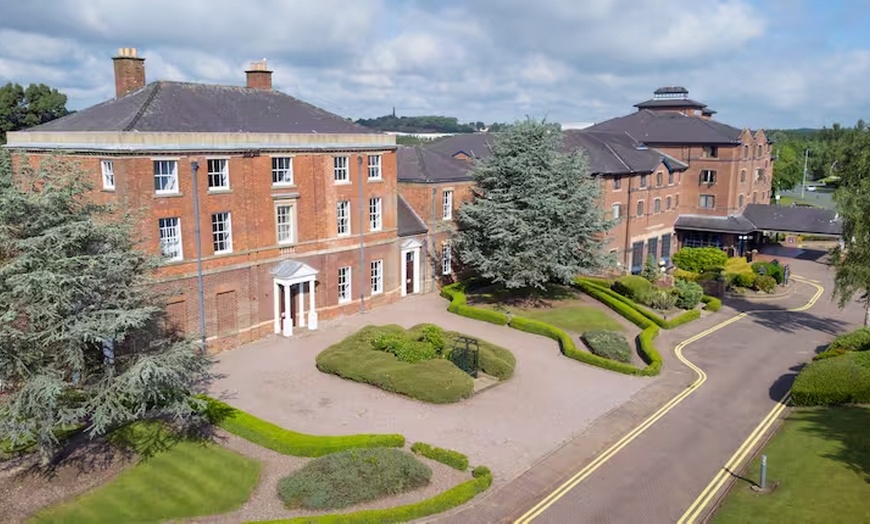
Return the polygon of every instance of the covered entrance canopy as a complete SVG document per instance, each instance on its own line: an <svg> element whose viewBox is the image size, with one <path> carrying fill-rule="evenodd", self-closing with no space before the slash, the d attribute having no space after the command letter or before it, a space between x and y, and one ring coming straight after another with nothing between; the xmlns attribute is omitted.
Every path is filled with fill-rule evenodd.
<svg viewBox="0 0 870 524"><path fill-rule="evenodd" d="M317 271L303 262L292 260L284 260L276 265L271 272L274 284L274 332L286 336L293 336L293 326L303 327L307 326L309 330L317 330L318 318L315 308L315 284ZM306 316L304 295L307 289L309 306ZM297 298L297 303L294 307L293 298L294 294Z"/></svg>

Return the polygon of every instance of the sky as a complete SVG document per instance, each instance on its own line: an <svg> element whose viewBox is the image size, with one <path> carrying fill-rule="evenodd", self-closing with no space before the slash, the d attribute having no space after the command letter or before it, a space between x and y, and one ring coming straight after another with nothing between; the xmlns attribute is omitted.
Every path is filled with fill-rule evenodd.
<svg viewBox="0 0 870 524"><path fill-rule="evenodd" d="M597 122L630 113L659 86L684 85L693 97L717 111L716 119L737 127L764 128L821 127L870 119L870 0L278 0L242 2L235 0L0 0L0 83L45 83L69 95L69 109L81 109L115 96L111 58L120 47L135 47L145 59L146 79L244 85L246 68L252 60L267 58L275 88L345 117L368 118L386 114L456 116L462 121L509 122L529 116L556 122Z"/></svg>

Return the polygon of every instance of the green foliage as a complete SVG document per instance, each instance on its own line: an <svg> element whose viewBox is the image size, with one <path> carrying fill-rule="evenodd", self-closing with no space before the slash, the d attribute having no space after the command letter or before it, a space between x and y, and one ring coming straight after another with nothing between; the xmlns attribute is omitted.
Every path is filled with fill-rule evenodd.
<svg viewBox="0 0 870 524"><path fill-rule="evenodd" d="M812 359L814 361L823 360L836 357L842 356L850 352L844 349L829 349L815 355Z"/></svg>
<svg viewBox="0 0 870 524"><path fill-rule="evenodd" d="M676 307L686 310L694 310L701 300L703 296L703 288L698 284L694 282L685 280L675 280L674 288L676 295Z"/></svg>
<svg viewBox="0 0 870 524"><path fill-rule="evenodd" d="M621 362L631 362L632 353L632 349L622 334L606 331L591 331L583 334L583 340L586 344L591 352L596 355Z"/></svg>
<svg viewBox="0 0 870 524"><path fill-rule="evenodd" d="M56 89L43 84L31 84L25 89L21 85L10 82L0 88L0 145L6 143L6 132L15 131L45 123L68 114L69 112L66 108L67 96Z"/></svg>
<svg viewBox="0 0 870 524"><path fill-rule="evenodd" d="M705 305L705 309L712 312L716 312L720 311L722 305L721 300L715 297L704 295L701 300Z"/></svg>
<svg viewBox="0 0 870 524"><path fill-rule="evenodd" d="M412 339L402 332L395 332L391 331L380 334L373 339L371 343L373 349L386 352L392 354L400 361L410 363L416 363L437 358L438 354L434 347L427 342Z"/></svg>
<svg viewBox="0 0 870 524"><path fill-rule="evenodd" d="M725 267L728 258L726 253L720 249L715 247L705 247L695 248L685 247L673 254L672 261L676 267L680 269L697 273L702 273L712 271L718 271Z"/></svg>
<svg viewBox="0 0 870 524"><path fill-rule="evenodd" d="M643 268L640 275L645 279L651 283L657 282L661 277L661 272L655 259L653 256L647 257Z"/></svg>
<svg viewBox="0 0 870 524"><path fill-rule="evenodd" d="M773 277L766 275L758 275L755 280L754 284L756 289L763 292L767 293L771 293L775 290L776 286L776 281Z"/></svg>
<svg viewBox="0 0 870 524"><path fill-rule="evenodd" d="M586 293L601 301L621 315L640 327L644 328L652 324L665 329L671 329L700 317L700 312L696 310L687 311L672 319L667 320L639 305L630 299L610 289L600 287L581 277L575 280L575 284ZM602 296L611 297L605 301Z"/></svg>
<svg viewBox="0 0 870 524"><path fill-rule="evenodd" d="M479 341L479 369L484 373L502 380L510 379L513 374L516 364L515 356L508 350L499 346L494 345L484 341Z"/></svg>
<svg viewBox="0 0 870 524"><path fill-rule="evenodd" d="M209 422L223 429L258 445L285 455L308 457L318 457L345 450L359 448L390 447L403 447L405 443L404 436L397 434L367 434L336 436L316 436L290 431L212 398L201 396L204 406L204 414Z"/></svg>
<svg viewBox="0 0 870 524"><path fill-rule="evenodd" d="M751 268L756 275L766 275L774 278L777 284L782 284L784 281L784 267L777 261L775 260L770 262L763 261L759 261L752 263Z"/></svg>
<svg viewBox="0 0 870 524"><path fill-rule="evenodd" d="M870 328L865 327L836 337L828 347L827 350L862 351L870 350Z"/></svg>
<svg viewBox="0 0 870 524"><path fill-rule="evenodd" d="M694 282L698 280L701 274L695 272L689 271L684 270L676 267L673 271L673 275L676 280L684 280Z"/></svg>
<svg viewBox="0 0 870 524"><path fill-rule="evenodd" d="M407 452L390 448L372 448L345 451L312 460L300 469L281 479L277 487L279 497L288 509L337 509L406 492L428 485L432 474L431 469Z"/></svg>
<svg viewBox="0 0 870 524"><path fill-rule="evenodd" d="M384 131L415 133L472 133L483 126L481 121L479 128L475 123L461 124L456 117L436 116L431 115L425 116L398 116L392 114L370 119L358 119L356 123L369 128Z"/></svg>
<svg viewBox="0 0 870 524"><path fill-rule="evenodd" d="M653 288L644 292L643 292L637 297L637 301L644 305L663 311L667 311L674 308L678 299L677 295L668 289Z"/></svg>
<svg viewBox="0 0 870 524"><path fill-rule="evenodd" d="M745 257L732 257L727 260L724 270L725 278L732 287L745 288L752 288L755 282L756 276L754 269L750 266Z"/></svg>
<svg viewBox="0 0 870 524"><path fill-rule="evenodd" d="M466 471L469 465L467 456L461 453L455 451L433 446L420 442L416 442L411 447L411 451L416 454L426 457L451 467L460 471Z"/></svg>
<svg viewBox="0 0 870 524"><path fill-rule="evenodd" d="M479 466L473 472L473 479L460 484L433 497L419 502L387 509L367 510L356 512L302 517L272 521L274 523L299 524L387 524L411 521L446 511L464 504L489 488L492 483L492 476L487 467Z"/></svg>
<svg viewBox="0 0 870 524"><path fill-rule="evenodd" d="M638 275L627 275L617 279L610 288L617 293L633 300L638 300L646 294L650 292L654 289L652 284L646 279Z"/></svg>
<svg viewBox="0 0 870 524"><path fill-rule="evenodd" d="M162 298L155 293L151 276L160 261L136 249L135 219L118 209L90 202L88 176L76 164L47 158L34 170L24 158L13 178L9 155L0 151L0 260L0 359L0 380L11 394L0 407L0 441L35 442L45 463L57 446L56 428L83 423L89 435L100 435L122 424L162 414L185 422L197 413L191 401L194 388L201 388L209 380L211 359L167 327Z"/></svg>
<svg viewBox="0 0 870 524"><path fill-rule="evenodd" d="M433 324L425 324L420 327L421 334L419 340L428 344L435 350L438 355L442 355L446 347L446 343L444 339L444 332L442 328Z"/></svg>
<svg viewBox="0 0 870 524"><path fill-rule="evenodd" d="M458 282L442 287L441 296L450 300L448 311L463 316L477 320L489 322L498 325L508 325L508 316L503 312L470 306L467 305L467 297L464 291L466 284L462 282Z"/></svg>
<svg viewBox="0 0 870 524"><path fill-rule="evenodd" d="M730 281L733 287L746 288L750 289L754 287L759 276L752 272L746 273L745 271L740 273L734 273Z"/></svg>
<svg viewBox="0 0 870 524"><path fill-rule="evenodd" d="M457 213L458 235L455 241L458 257L462 263L489 281L511 289L531 288L544 289L548 283L569 283L576 275L607 266L610 260L604 251L605 234L615 222L606 218L600 204L601 184L589 174L584 157L576 152L569 154L561 152L562 134L558 126L528 119L518 123L500 135L492 146L492 154L473 166L471 173L475 186L475 198L461 207Z"/></svg>
<svg viewBox="0 0 870 524"><path fill-rule="evenodd" d="M835 358L831 358L810 363L797 375L792 390L792 401L794 405L801 406L830 405L853 403L870 403L870 352L854 352Z"/></svg>

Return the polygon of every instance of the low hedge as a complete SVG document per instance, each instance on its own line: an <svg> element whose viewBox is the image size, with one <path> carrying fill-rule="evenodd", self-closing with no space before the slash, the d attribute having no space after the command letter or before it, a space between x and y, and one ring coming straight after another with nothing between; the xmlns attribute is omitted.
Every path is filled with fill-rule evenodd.
<svg viewBox="0 0 870 524"><path fill-rule="evenodd" d="M502 380L506 380L512 377L516 364L515 356L507 349L487 343L479 340L478 364L481 371L486 374Z"/></svg>
<svg viewBox="0 0 870 524"><path fill-rule="evenodd" d="M469 464L467 455L455 451L433 446L420 442L416 442L411 447L411 451L416 454L426 457L451 467L460 471L467 471Z"/></svg>
<svg viewBox="0 0 870 524"><path fill-rule="evenodd" d="M722 304L721 300L715 297L704 295L701 300L705 305L704 309L713 312L718 312L721 308Z"/></svg>
<svg viewBox="0 0 870 524"><path fill-rule="evenodd" d="M827 348L828 351L836 350L853 351L865 351L870 350L870 328L860 328L851 332L840 335L835 338Z"/></svg>
<svg viewBox="0 0 870 524"><path fill-rule="evenodd" d="M610 289L604 288L581 278L574 281L576 285L587 294L591 294L587 289L594 288L601 292L596 294L591 295L604 303L640 327L645 328L646 326L639 323L625 313L623 313L624 309L615 307L609 302L601 299L602 293L624 304L658 326L664 329L671 329L700 318L700 311L695 309L687 311L669 320L664 319L653 312L641 306L632 300Z"/></svg>
<svg viewBox="0 0 870 524"><path fill-rule="evenodd" d="M399 434L362 434L342 436L318 436L299 433L288 430L233 407L219 400L202 395L198 397L206 403L204 414L209 422L229 432L261 446L286 455L309 457L318 457L344 450L359 448L392 447L402 448L405 444L405 437Z"/></svg>
<svg viewBox="0 0 870 524"><path fill-rule="evenodd" d="M492 485L492 476L488 469L482 466L476 468L473 472L473 478L439 494L433 497L419 502L386 509L369 510L339 514L330 514L318 516L310 516L279 520L268 521L274 523L301 524L385 524L411 521L443 512L461 505L471 500L479 494L487 490Z"/></svg>
<svg viewBox="0 0 870 524"><path fill-rule="evenodd" d="M467 297L465 293L465 286L462 281L442 287L441 296L450 300L448 311L462 316L474 319L488 322L499 325L507 325L509 320L507 314L500 312L482 308L475 307L467 305Z"/></svg>
<svg viewBox="0 0 870 524"><path fill-rule="evenodd" d="M870 403L870 352L852 352L836 358L831 358L810 363L799 373L794 382L791 393L793 404L799 406L834 405L856 403Z"/></svg>

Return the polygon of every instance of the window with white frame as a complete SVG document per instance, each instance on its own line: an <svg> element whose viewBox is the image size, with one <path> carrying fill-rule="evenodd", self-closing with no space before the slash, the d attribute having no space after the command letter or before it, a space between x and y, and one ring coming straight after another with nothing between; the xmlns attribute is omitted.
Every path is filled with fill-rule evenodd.
<svg viewBox="0 0 870 524"><path fill-rule="evenodd" d="M648 175L646 174L641 174L640 177L639 188L643 189L647 187L648 183Z"/></svg>
<svg viewBox="0 0 870 524"><path fill-rule="evenodd" d="M372 261L370 265L371 275L371 295L383 293L383 259Z"/></svg>
<svg viewBox="0 0 870 524"><path fill-rule="evenodd" d="M369 215L370 231L380 231L382 228L382 199L379 197L369 198Z"/></svg>
<svg viewBox="0 0 870 524"><path fill-rule="evenodd" d="M450 243L442 243L442 251L441 266L443 275L450 275L452 272L452 251Z"/></svg>
<svg viewBox="0 0 870 524"><path fill-rule="evenodd" d="M453 190L444 190L442 194L442 216L443 220L452 220L453 202Z"/></svg>
<svg viewBox="0 0 870 524"><path fill-rule="evenodd" d="M210 191L221 190L229 190L230 186L229 184L228 161L227 159L207 159L208 179L208 188Z"/></svg>
<svg viewBox="0 0 870 524"><path fill-rule="evenodd" d="M716 170L702 170L700 174L700 182L706 184L710 185L715 184L716 180Z"/></svg>
<svg viewBox="0 0 870 524"><path fill-rule="evenodd" d="M351 300L351 267L347 266L338 268L338 298L339 302L346 302Z"/></svg>
<svg viewBox="0 0 870 524"><path fill-rule="evenodd" d="M212 214L212 230L214 253L216 254L229 253L233 251L232 242L232 233L231 216L230 212L221 212Z"/></svg>
<svg viewBox="0 0 870 524"><path fill-rule="evenodd" d="M339 201L337 204L337 235L348 235L351 233L350 222L350 201Z"/></svg>
<svg viewBox="0 0 870 524"><path fill-rule="evenodd" d="M111 190L115 190L115 178L113 164L113 160L102 160L101 163L102 181L103 189Z"/></svg>
<svg viewBox="0 0 870 524"><path fill-rule="evenodd" d="M699 208L711 209L715 208L715 195L705 195L703 194L699 196Z"/></svg>
<svg viewBox="0 0 870 524"><path fill-rule="evenodd" d="M159 235L161 255L172 261L181 260L183 256L181 230L179 217L170 217L168 218L160 218L158 222L159 228Z"/></svg>
<svg viewBox="0 0 870 524"><path fill-rule="evenodd" d="M179 189L178 184L177 160L155 160L153 163L155 192L161 194L178 193Z"/></svg>
<svg viewBox="0 0 870 524"><path fill-rule="evenodd" d="M296 240L295 215L295 210L293 205L288 203L278 203L276 206L276 216L277 240L279 244L293 244Z"/></svg>
<svg viewBox="0 0 870 524"><path fill-rule="evenodd" d="M661 203L662 203L660 198L656 198L655 200L654 198L654 213L656 214L661 213Z"/></svg>
<svg viewBox="0 0 870 524"><path fill-rule="evenodd" d="M368 180L380 180L382 177L382 167L381 162L382 158L381 155L368 155Z"/></svg>
<svg viewBox="0 0 870 524"><path fill-rule="evenodd" d="M615 219L620 219L621 217L621 206L619 203L616 203L612 204L612 218Z"/></svg>
<svg viewBox="0 0 870 524"><path fill-rule="evenodd" d="M346 156L337 156L333 158L334 168L334 181L337 183L347 183L350 181L349 176L349 158Z"/></svg>
<svg viewBox="0 0 870 524"><path fill-rule="evenodd" d="M272 157L272 185L293 185L294 181L293 164L293 157Z"/></svg>

